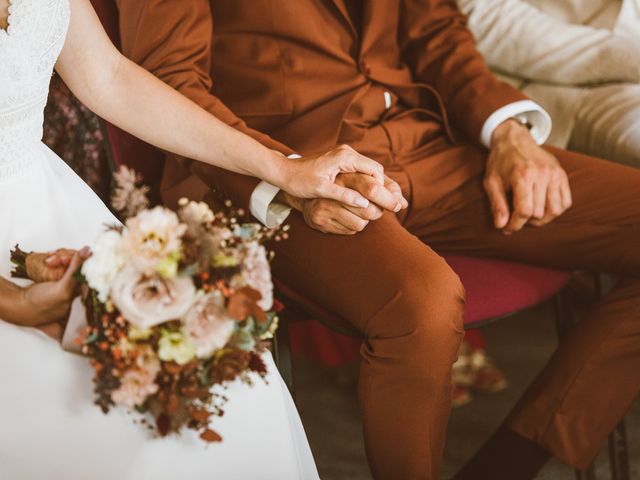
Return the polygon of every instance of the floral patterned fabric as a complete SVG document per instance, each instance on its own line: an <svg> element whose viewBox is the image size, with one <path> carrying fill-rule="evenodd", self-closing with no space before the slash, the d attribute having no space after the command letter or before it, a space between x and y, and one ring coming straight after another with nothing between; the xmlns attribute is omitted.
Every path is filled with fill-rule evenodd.
<svg viewBox="0 0 640 480"><path fill-rule="evenodd" d="M79 176L108 204L109 200L111 171L106 146L98 117L77 100L66 86L59 76L55 75L52 79L48 103L45 110L44 133L43 141L57 154L68 163Z"/></svg>

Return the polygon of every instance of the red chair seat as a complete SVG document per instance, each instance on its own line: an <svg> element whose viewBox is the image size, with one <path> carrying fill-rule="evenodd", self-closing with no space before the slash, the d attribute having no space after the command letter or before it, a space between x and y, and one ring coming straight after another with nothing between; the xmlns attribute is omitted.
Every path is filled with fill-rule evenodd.
<svg viewBox="0 0 640 480"><path fill-rule="evenodd" d="M465 327L471 328L485 322L529 308L551 297L566 285L571 273L523 264L499 260L475 258L459 256L445 256L446 261L459 276L465 288L467 294L465 317ZM276 285L284 298L304 309L309 317L317 318L340 333L358 335L353 327L315 303L305 298L283 283L276 280Z"/></svg>
<svg viewBox="0 0 640 480"><path fill-rule="evenodd" d="M446 256L446 260L459 275L467 293L465 324L467 329L478 327L485 323L536 305L557 293L566 285L570 277L570 273L505 261L456 256ZM277 289L286 304L288 313L295 313L297 319L317 318L323 325L317 322L295 322L290 325L292 345L293 350L315 359L328 366L338 366L348 363L356 362L359 358L360 334L349 324L313 302L303 297L285 284L276 280Z"/></svg>
<svg viewBox="0 0 640 480"><path fill-rule="evenodd" d="M485 259L457 256L445 256L446 260L452 268L460 277L467 294L465 325L469 327L531 307L551 297L563 288L567 284L571 273L523 264L491 259Z"/></svg>

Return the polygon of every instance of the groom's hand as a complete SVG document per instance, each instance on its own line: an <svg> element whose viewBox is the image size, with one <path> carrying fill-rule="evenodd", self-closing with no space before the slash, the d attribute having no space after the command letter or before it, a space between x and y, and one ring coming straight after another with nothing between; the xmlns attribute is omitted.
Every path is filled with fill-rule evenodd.
<svg viewBox="0 0 640 480"><path fill-rule="evenodd" d="M506 234L511 234L520 230L527 224L538 226L545 225L564 213L572 204L572 196L567 174L554 156L536 144L527 128L511 119L498 126L493 135L490 155L488 160L484 185L490 201L494 219L494 226ZM508 196L512 197L511 203Z"/></svg>
<svg viewBox="0 0 640 480"><path fill-rule="evenodd" d="M300 199L283 193L281 199L294 208L302 212L306 222L309 226L324 233L347 235L353 235L363 230L371 221L375 221L382 216L384 210L397 212L408 206L408 202L403 198L399 185L386 176L384 180L384 185L379 184L375 179L368 175L356 173L340 174L335 181L340 185L357 191L371 202L367 208L352 207L333 200L325 199Z"/></svg>

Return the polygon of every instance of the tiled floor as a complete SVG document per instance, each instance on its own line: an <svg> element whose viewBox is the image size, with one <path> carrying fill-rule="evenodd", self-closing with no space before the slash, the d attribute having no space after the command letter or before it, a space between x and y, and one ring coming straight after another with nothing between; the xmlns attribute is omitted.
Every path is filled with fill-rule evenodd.
<svg viewBox="0 0 640 480"><path fill-rule="evenodd" d="M449 435L441 475L441 479L448 479L501 422L529 382L544 363L555 346L555 336L550 307L544 306L534 310L502 321L484 328L494 357L508 375L511 385L507 391L496 396L478 398L471 404L454 411L450 422ZM322 480L363 480L371 478L365 459L354 382L340 382L336 372L297 358L296 365L297 401L321 475ZM637 401L627 418L627 425L632 451L632 479L640 479L640 401ZM557 461L551 461L538 476L540 480L569 480L574 478L570 469ZM597 480L610 479L606 454L603 452L597 463Z"/></svg>

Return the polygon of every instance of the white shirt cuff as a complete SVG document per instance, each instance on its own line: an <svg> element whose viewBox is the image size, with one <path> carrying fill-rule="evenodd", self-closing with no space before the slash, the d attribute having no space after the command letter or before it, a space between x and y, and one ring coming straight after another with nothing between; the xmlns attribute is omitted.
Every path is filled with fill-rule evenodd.
<svg viewBox="0 0 640 480"><path fill-rule="evenodd" d="M281 203L273 202L280 190L279 188L267 182L261 181L256 187L252 193L250 200L250 211L252 215L268 228L276 228L284 222L291 212L291 208ZM288 158L300 158L300 155L292 154Z"/></svg>
<svg viewBox="0 0 640 480"><path fill-rule="evenodd" d="M507 105L495 111L484 123L481 133L481 142L485 147L490 148L492 136L496 128L505 121L511 118L518 117L526 119L532 126L530 132L535 141L540 145L546 142L551 133L552 125L552 120L549 114L539 105L531 100L522 100Z"/></svg>

